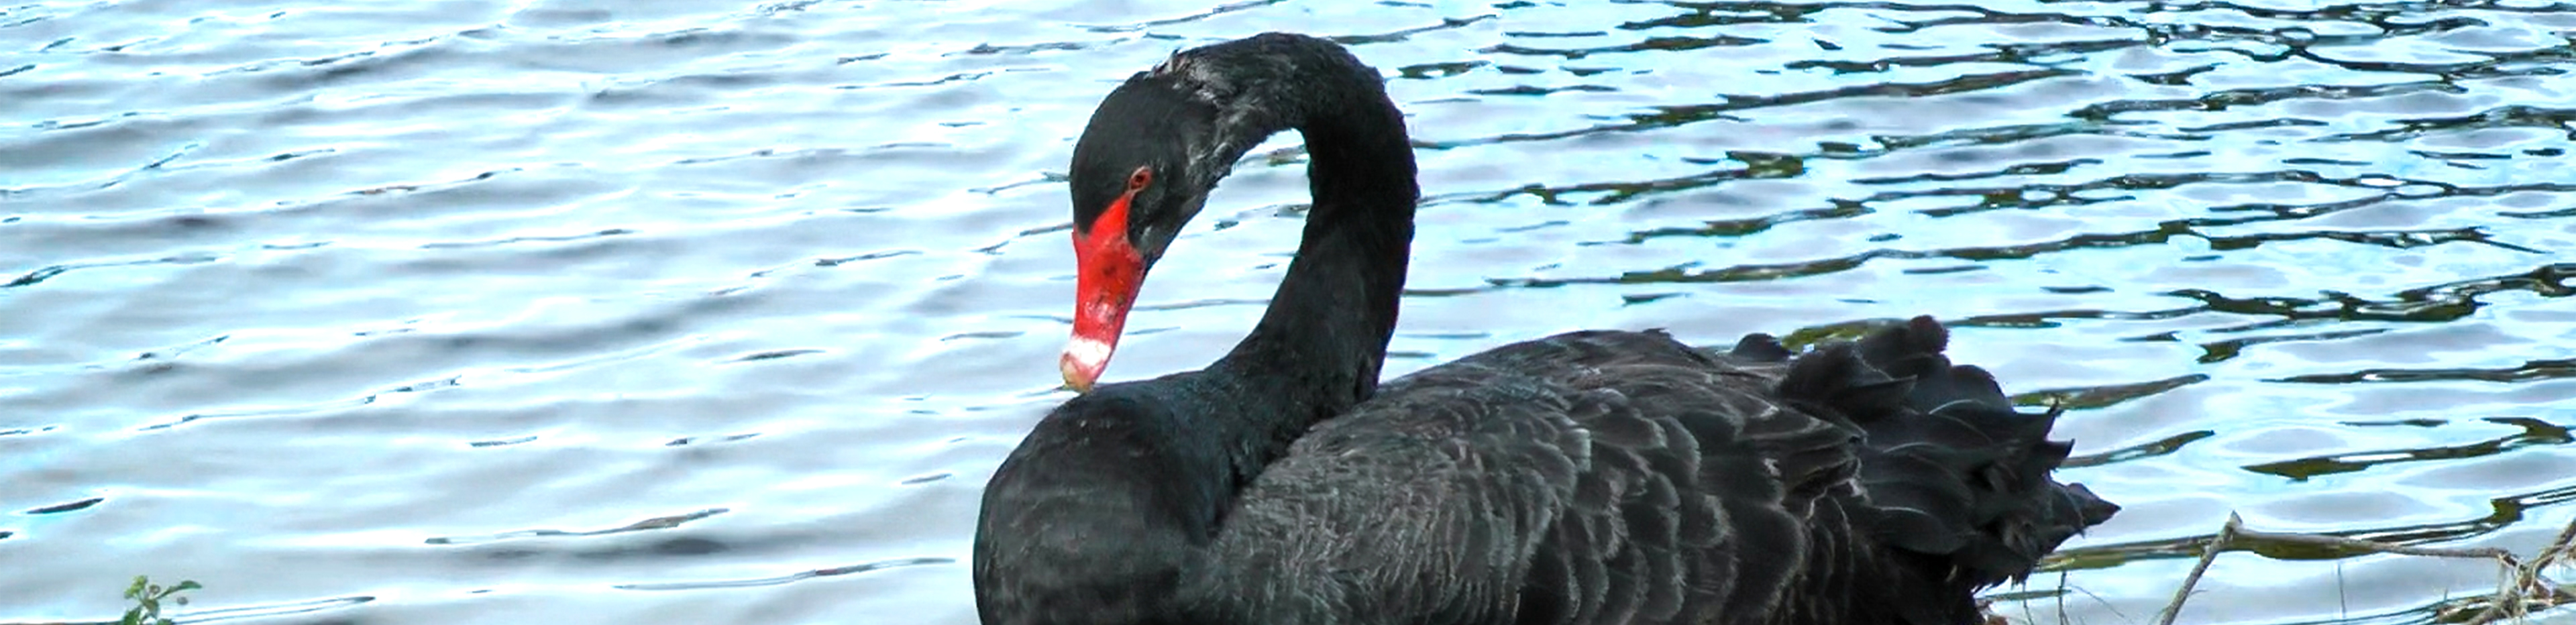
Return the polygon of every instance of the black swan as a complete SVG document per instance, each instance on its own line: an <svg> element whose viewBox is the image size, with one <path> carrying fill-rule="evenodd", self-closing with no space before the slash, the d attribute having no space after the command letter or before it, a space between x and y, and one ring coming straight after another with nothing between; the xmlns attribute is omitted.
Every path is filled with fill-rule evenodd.
<svg viewBox="0 0 2576 625"><path fill-rule="evenodd" d="M2045 439L2057 413L2018 414L1985 371L1946 360L1946 330L1926 316L1798 355L1760 334L1723 351L1695 349L1658 332L1582 331L1499 347L1378 385L1405 275L1418 187L1405 127L1378 74L1334 42L1278 32L1182 51L1110 92L1076 144L1070 175L1080 269L1073 338L1059 364L1077 395L1044 417L989 480L974 541L972 574L979 615L986 625L1666 624L1671 623L1979 623L1974 591L2027 576L2043 554L2118 510L2081 487L2052 480L2070 445ZM1257 327L1228 354L1203 370L1095 387L1145 275L1236 160L1272 133L1294 128L1306 139L1313 204L1296 257Z"/></svg>

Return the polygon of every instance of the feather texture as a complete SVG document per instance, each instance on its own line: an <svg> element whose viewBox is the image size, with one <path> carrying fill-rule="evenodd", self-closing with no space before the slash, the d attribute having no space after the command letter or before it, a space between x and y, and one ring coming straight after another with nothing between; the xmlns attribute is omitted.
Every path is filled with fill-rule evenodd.
<svg viewBox="0 0 2576 625"><path fill-rule="evenodd" d="M1696 350L1658 332L1585 331L1505 346L1390 381L1372 401L1312 429L1243 491L1213 541L1181 575L1180 607L1197 622L1290 624L1970 623L1975 589L2024 576L2049 549L2116 509L2078 486L2062 486L2047 478L2068 448L2044 438L2055 414L2016 414L1981 369L1951 366L1941 354L1947 333L1927 317L1795 357L1766 337L1753 337L1724 354Z"/></svg>
<svg viewBox="0 0 2576 625"><path fill-rule="evenodd" d="M1261 321L1228 355L1203 370L1101 386L1052 410L998 469L985 489L972 566L979 613L985 625L1371 625L1974 624L1974 591L2026 576L2044 553L2118 510L2083 488L2051 479L2070 447L2045 439L2057 415L2018 413L1985 371L1948 362L1946 329L1923 317L1799 354L1760 334L1721 352L1691 348L1660 332L1585 331L1507 345L1378 385L1404 281L1419 194L1410 138L1377 72L1328 39L1273 32L1186 50L1110 92L1077 142L1068 178L1078 233L1132 242L1136 262L1150 268L1235 162L1266 137L1293 128L1305 137L1313 202L1299 249Z"/></svg>

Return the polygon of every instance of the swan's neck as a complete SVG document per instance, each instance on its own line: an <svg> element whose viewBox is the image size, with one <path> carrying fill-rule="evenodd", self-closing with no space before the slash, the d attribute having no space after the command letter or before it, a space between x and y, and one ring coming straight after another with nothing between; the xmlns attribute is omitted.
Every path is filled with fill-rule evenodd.
<svg viewBox="0 0 2576 625"><path fill-rule="evenodd" d="M1398 314L1399 301L1405 281L1418 191L1413 157L1401 118L1371 72L1364 91L1305 91L1331 108L1316 108L1300 127L1310 155L1309 176L1313 202L1297 254L1256 328L1216 366L1287 383L1279 392L1301 396L1315 419L1339 413L1373 393Z"/></svg>

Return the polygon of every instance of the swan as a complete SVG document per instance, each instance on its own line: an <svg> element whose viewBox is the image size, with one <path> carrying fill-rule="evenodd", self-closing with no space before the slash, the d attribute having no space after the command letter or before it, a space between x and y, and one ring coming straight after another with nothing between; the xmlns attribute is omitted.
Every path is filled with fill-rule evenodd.
<svg viewBox="0 0 2576 625"><path fill-rule="evenodd" d="M1044 416L987 482L972 548L973 593L984 625L1735 624L1978 624L1975 591L2027 576L2048 551L2119 510L2082 486L2053 480L2071 445L2046 438L2059 412L2017 413L1990 374L1945 358L1949 332L1929 316L1887 325L1861 338L1794 353L1768 335L1749 335L1726 349L1697 349L1658 331L1583 330L1498 347L1379 384L1379 373L1398 314L1419 192L1406 127L1378 72L1325 38L1273 32L1182 51L1110 91L1087 122L1069 171L1078 272L1073 333L1058 366L1076 395ZM1206 369L1098 385L1143 280L1238 158L1271 135L1294 128L1307 142L1312 203L1294 261L1253 331Z"/></svg>

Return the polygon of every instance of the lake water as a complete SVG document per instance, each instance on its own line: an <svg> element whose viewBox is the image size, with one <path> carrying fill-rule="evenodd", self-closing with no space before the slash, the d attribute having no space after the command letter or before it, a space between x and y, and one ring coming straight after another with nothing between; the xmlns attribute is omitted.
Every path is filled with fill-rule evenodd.
<svg viewBox="0 0 2576 625"><path fill-rule="evenodd" d="M1928 313L1958 324L1955 355L1989 367L2029 402L2068 399L2079 479L2128 508L1995 609L2029 623L2147 624L2230 510L2257 528L2531 552L2576 516L2576 167L2576 5L2515 0L2327 4L2289 1L1689 2L1175 2L16 0L0 8L0 622L111 621L132 576L202 581L181 623L973 623L966 559L979 490L995 464L1063 392L1056 371L1073 285L1062 174L1081 121L1111 85L1178 48L1278 29L1337 36L1386 74L1419 143L1427 205L1391 376L1503 343L1577 327L1664 328L1712 344L1755 330L1810 338L1858 321ZM1306 188L1293 134L1255 151L1154 275L1109 380L1141 378L1210 362L1250 326L1293 248ZM2242 551L2222 556L2182 623L2416 623L2495 588L2493 564L2394 555L2277 560Z"/></svg>

